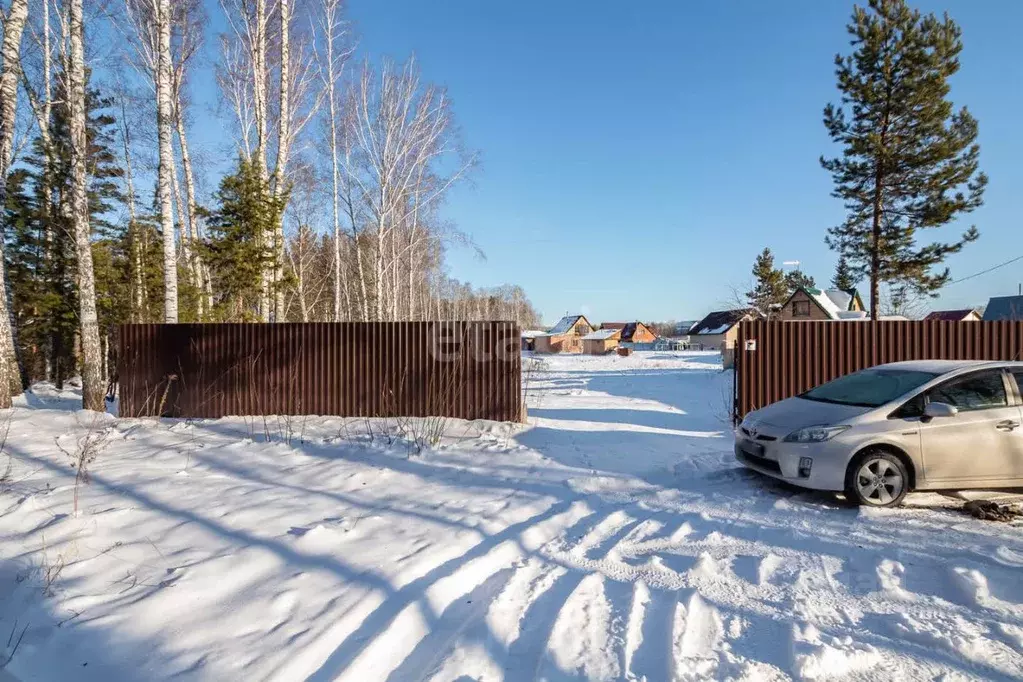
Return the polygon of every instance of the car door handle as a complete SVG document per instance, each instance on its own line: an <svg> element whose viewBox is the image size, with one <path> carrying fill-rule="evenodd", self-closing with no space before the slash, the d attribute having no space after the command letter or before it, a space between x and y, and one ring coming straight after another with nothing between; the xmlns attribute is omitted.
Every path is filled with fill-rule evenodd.
<svg viewBox="0 0 1023 682"><path fill-rule="evenodd" d="M1009 420L1004 420L995 424L996 428L1003 431L1012 431L1020 426L1020 422L1011 419Z"/></svg>

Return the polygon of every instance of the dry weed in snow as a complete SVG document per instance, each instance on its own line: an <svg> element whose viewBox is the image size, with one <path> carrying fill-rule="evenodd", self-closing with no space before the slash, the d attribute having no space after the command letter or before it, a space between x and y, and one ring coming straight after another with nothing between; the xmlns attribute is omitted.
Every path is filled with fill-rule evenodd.
<svg viewBox="0 0 1023 682"><path fill-rule="evenodd" d="M107 424L108 420L106 415L96 414L88 418L90 422L84 423L76 417L77 427L75 433L57 436L54 440L58 448L70 461L70 465L75 472L73 510L76 516L79 512L79 486L90 482L89 468L108 444L114 429ZM62 441L72 440L73 444L70 448Z"/></svg>

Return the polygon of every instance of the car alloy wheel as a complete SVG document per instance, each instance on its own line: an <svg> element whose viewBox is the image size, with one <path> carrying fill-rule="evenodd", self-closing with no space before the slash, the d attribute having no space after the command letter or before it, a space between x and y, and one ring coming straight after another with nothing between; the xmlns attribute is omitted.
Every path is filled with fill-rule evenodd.
<svg viewBox="0 0 1023 682"><path fill-rule="evenodd" d="M904 474L900 467L887 457L880 455L874 455L865 459L857 469L853 483L858 497L862 503L877 506L887 506L898 502L904 495L906 483Z"/></svg>

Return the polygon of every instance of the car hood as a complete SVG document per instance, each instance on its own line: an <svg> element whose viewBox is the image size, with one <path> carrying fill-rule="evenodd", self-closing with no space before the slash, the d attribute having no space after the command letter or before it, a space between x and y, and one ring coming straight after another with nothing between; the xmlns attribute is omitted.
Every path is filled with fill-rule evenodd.
<svg viewBox="0 0 1023 682"><path fill-rule="evenodd" d="M826 424L840 424L870 411L874 408L826 403L794 397L773 404L749 414L743 422L746 428L753 428L776 435L782 436L804 427Z"/></svg>

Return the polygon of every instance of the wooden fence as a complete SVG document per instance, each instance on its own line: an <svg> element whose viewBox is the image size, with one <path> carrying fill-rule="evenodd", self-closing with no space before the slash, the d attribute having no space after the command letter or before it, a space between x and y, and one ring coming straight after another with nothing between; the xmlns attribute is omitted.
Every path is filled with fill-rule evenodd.
<svg viewBox="0 0 1023 682"><path fill-rule="evenodd" d="M300 414L370 417L427 416L520 421L522 416L520 330L512 322L356 322L348 323L214 324L173 324L122 325L118 329L117 372L122 417L159 416L193 418L215 418L229 415Z"/></svg>
<svg viewBox="0 0 1023 682"><path fill-rule="evenodd" d="M929 359L976 360L1019 360L1023 355L1023 322L878 321L757 321L741 323L735 353L734 419L741 420L747 413L783 399L791 397L837 377L876 365L899 361Z"/></svg>

